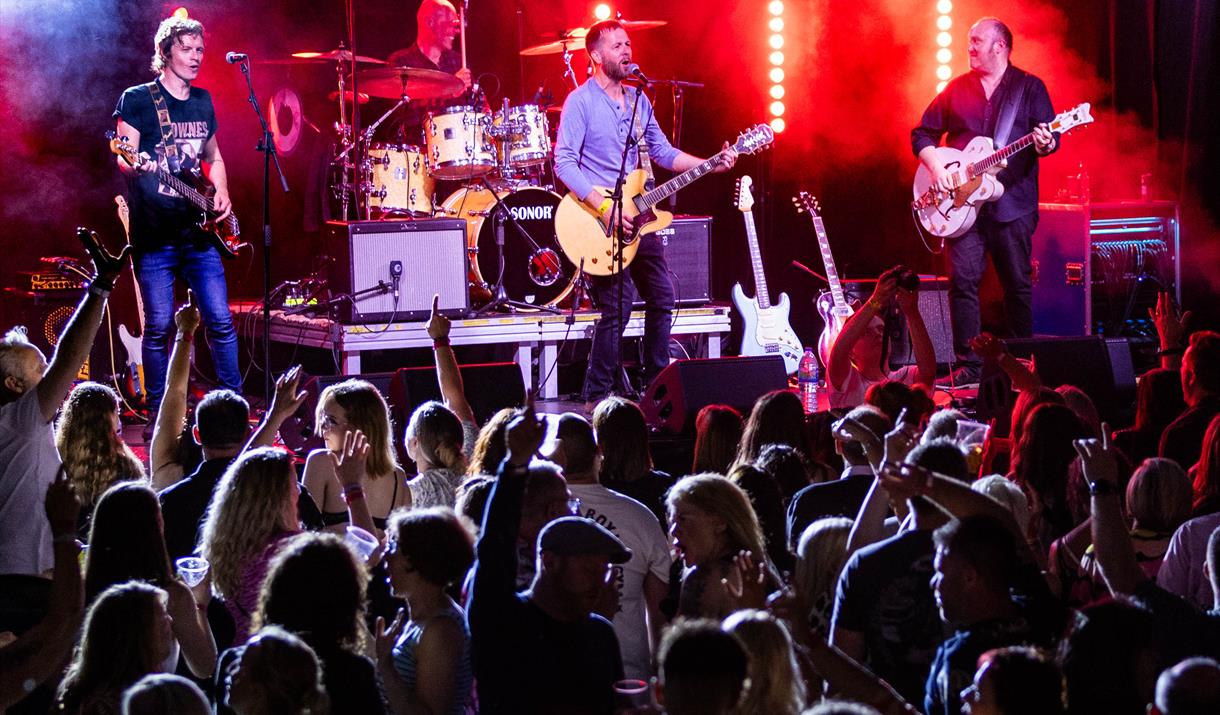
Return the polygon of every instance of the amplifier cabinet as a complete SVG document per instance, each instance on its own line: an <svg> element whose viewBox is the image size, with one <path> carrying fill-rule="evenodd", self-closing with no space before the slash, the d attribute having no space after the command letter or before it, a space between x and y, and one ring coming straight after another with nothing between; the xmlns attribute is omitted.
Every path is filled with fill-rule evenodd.
<svg viewBox="0 0 1220 715"><path fill-rule="evenodd" d="M434 294L440 296L439 310L449 317L465 317L469 311L467 268L466 221L442 218L405 221L331 221L326 224L327 242L335 261L330 278L331 297L347 296L337 302L337 319L348 324L418 321L429 317Z"/></svg>
<svg viewBox="0 0 1220 715"><path fill-rule="evenodd" d="M712 216L680 216L675 218L669 227L656 232L656 236L665 247L666 259L674 289L676 305L689 307L705 304L711 300L711 252ZM644 303L637 295L632 307L639 309Z"/></svg>

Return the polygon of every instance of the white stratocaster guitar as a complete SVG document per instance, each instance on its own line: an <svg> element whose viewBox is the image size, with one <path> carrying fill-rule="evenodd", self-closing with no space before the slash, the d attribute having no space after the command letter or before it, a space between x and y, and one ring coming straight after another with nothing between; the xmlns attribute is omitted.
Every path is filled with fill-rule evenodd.
<svg viewBox="0 0 1220 715"><path fill-rule="evenodd" d="M125 324L120 323L118 330L120 339L127 354L127 388L132 399L142 401L147 396L142 363L142 337L132 335ZM130 241L129 209L123 195L115 195L118 215L128 239ZM144 313L141 292L133 274L133 285L136 302L138 318L141 329L144 323Z"/></svg>
<svg viewBox="0 0 1220 715"><path fill-rule="evenodd" d="M854 308L846 300L833 257L817 199L805 191L801 191L792 199L798 212L807 212L811 219L823 261L829 287L829 291L823 291L814 302L825 326L818 340L818 355L823 366L828 366L830 350L847 320L854 312Z"/></svg>
<svg viewBox="0 0 1220 715"><path fill-rule="evenodd" d="M570 191L555 210L555 225L558 242L571 263L584 266L584 272L593 275L611 275L619 271L618 244L617 232L609 231L602 216ZM636 217L634 230L623 239L622 266L626 267L634 258L639 246L638 237L669 227L673 217L672 213L655 208L657 204L691 183L715 170L723 152L719 153L651 190L647 189L647 172L643 169L637 169L626 176L623 188L623 213L629 217ZM753 154L768 148L774 142L774 132L767 124L759 124L739 134L732 149L740 155ZM603 187L594 187L608 197L613 190Z"/></svg>
<svg viewBox="0 0 1220 715"><path fill-rule="evenodd" d="M744 326L740 355L745 356L779 355L783 358L788 375L797 371L803 352L800 342L789 323L790 299L786 293L781 293L777 304L771 305L752 210L754 202L751 191L752 179L747 174L738 180L736 190L736 207L743 214L754 277L756 296L752 298L747 298L740 282L732 287L732 301L743 318Z"/></svg>
<svg viewBox="0 0 1220 715"><path fill-rule="evenodd" d="M1006 160L1016 153L1033 145L1032 132L995 151L991 137L978 136L972 139L962 151L949 147L939 147L935 149L937 157L952 174L955 189L949 192L938 191L933 185L931 174L921 161L914 176L912 209L925 230L936 237L949 238L960 236L971 228L982 205L999 199L1004 194L1004 187L994 176L1006 166ZM1049 126L1051 131L1063 134L1094 121L1090 113L1090 103L1083 103L1070 110L1057 115Z"/></svg>

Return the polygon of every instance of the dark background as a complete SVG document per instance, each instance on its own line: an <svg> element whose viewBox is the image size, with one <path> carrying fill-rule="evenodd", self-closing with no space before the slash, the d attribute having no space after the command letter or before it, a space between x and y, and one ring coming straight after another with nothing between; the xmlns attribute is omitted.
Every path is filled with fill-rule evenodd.
<svg viewBox="0 0 1220 715"><path fill-rule="evenodd" d="M906 211L915 159L910 155L909 130L935 91L935 0L786 0L786 128L769 154L741 159L734 174L708 177L680 194L679 212L714 215L713 293L723 300L736 280L752 291L741 219L732 202L733 177L746 172L756 178L756 211L772 298L784 290L794 299L793 325L805 343L813 343L820 325L810 302L822 286L789 266L795 258L820 271L821 262L807 217L795 214L789 199L800 188L818 195L841 275L868 277L900 261L924 273L944 273L940 258L925 252ZM953 73L966 71L965 36L969 24L985 13L1003 18L1015 32L1013 63L1045 78L1057 112L1090 100L1097 124L1064 140L1062 151L1042 164L1042 199L1050 200L1084 170L1090 176L1094 200L1137 199L1140 174L1153 173L1153 196L1182 203L1185 300L1206 323L1216 323L1215 295L1220 293L1220 181L1212 170L1219 156L1216 0L1034 2L959 0L953 10ZM82 255L72 231L77 224L93 227L113 246L122 240L112 197L125 189L102 138L121 90L152 78L148 68L155 28L178 4L110 0L0 1L0 89L7 112L0 125L1 285L13 285L16 271L34 269L41 255ZM343 249L323 244L312 182L337 112L324 101L336 78L332 65L292 66L258 63L297 51L331 49L347 36L342 2L218 0L185 5L206 27L207 57L198 84L213 92L232 196L247 239L259 244L262 156L253 149L259 134L240 71L222 60L229 49L250 53L256 90L265 110L273 93L290 88L303 97L308 127L298 149L281 157L293 192L272 195L274 246L273 282L302 277L322 255ZM629 18L668 20L664 28L633 33L636 59L651 76L705 82L707 88L688 90L681 148L705 156L752 123L767 121L767 2L652 3L640 1L611 4ZM594 3L581 0L471 0L468 35L470 66L497 98L530 99L541 83L561 104L565 92L558 55L518 59L517 51L565 28L591 25ZM415 3L355 1L356 51L381 58L413 41ZM232 297L253 298L261 292L261 246L227 265ZM656 98L660 126L669 131L673 101L666 89ZM12 325L17 316L3 315L0 325Z"/></svg>

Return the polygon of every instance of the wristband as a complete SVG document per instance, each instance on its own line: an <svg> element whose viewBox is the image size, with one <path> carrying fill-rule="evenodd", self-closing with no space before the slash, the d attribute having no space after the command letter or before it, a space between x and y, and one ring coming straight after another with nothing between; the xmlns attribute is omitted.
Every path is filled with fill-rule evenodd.
<svg viewBox="0 0 1220 715"><path fill-rule="evenodd" d="M193 339L194 337L193 333L185 333L179 332L176 336L175 341L183 341L189 343L193 343Z"/></svg>
<svg viewBox="0 0 1220 715"><path fill-rule="evenodd" d="M1156 354L1157 357L1179 356L1184 354L1184 348L1179 346L1180 347L1161 348Z"/></svg>
<svg viewBox="0 0 1220 715"><path fill-rule="evenodd" d="M880 312L882 310L884 303L877 299L870 299L865 305L870 308L876 312Z"/></svg>
<svg viewBox="0 0 1220 715"><path fill-rule="evenodd" d="M343 487L341 497L346 504L350 505L352 502L364 499L365 495L362 486L358 485L348 485Z"/></svg>
<svg viewBox="0 0 1220 715"><path fill-rule="evenodd" d="M610 209L612 205L612 202L610 198L604 198L598 209L598 214L604 216Z"/></svg>
<svg viewBox="0 0 1220 715"><path fill-rule="evenodd" d="M103 283L96 280L91 282L87 290L89 294L99 297L103 299L107 299L111 293L112 288L107 286Z"/></svg>
<svg viewBox="0 0 1220 715"><path fill-rule="evenodd" d="M450 347L450 338L446 336L444 337L433 338L433 348Z"/></svg>
<svg viewBox="0 0 1220 715"><path fill-rule="evenodd" d="M1088 488L1091 496L1104 496L1117 494L1117 487L1115 483L1107 481L1093 480L1088 482Z"/></svg>

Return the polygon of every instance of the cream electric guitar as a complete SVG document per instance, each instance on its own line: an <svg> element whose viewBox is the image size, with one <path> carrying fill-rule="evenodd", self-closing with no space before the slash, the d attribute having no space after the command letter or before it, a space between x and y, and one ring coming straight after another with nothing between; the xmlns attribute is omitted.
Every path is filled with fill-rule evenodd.
<svg viewBox="0 0 1220 715"><path fill-rule="evenodd" d="M130 396L137 400L144 400L147 395L142 362L142 337L132 335L125 324L120 323L118 330L120 339L127 354L126 364L128 373L127 386ZM122 195L116 195L115 200L118 215L125 233L130 243L130 228L128 204ZM139 323L142 329L144 322L144 309L139 285L133 275L132 279Z"/></svg>
<svg viewBox="0 0 1220 715"><path fill-rule="evenodd" d="M556 231L559 244L572 263L583 266L586 274L610 276L619 270L617 232L610 231L603 216L570 191L562 200L555 214ZM668 227L673 219L672 213L654 208L657 204L698 179L710 173L718 166L723 151L651 190L646 189L647 173L641 169L628 173L623 186L623 211L627 217L638 217L633 232L624 238L622 249L622 267L628 266L636 255L639 237ZM754 154L770 146L774 140L774 133L767 124L759 124L739 134L732 149L739 154ZM613 189L594 187L608 197Z"/></svg>
<svg viewBox="0 0 1220 715"><path fill-rule="evenodd" d="M756 294L754 298L747 298L740 282L732 287L732 300L744 322L743 334L740 355L745 356L779 355L783 358L788 375L797 371L803 352L800 342L789 322L790 302L787 293L781 293L777 305L771 305L752 210L754 202L751 191L752 179L747 174L738 180L736 190L736 208L743 214L753 271Z"/></svg>
<svg viewBox="0 0 1220 715"><path fill-rule="evenodd" d="M933 186L931 172L920 162L914 178L912 209L923 227L928 233L941 238L953 238L966 233L976 220L979 208L987 202L998 200L1003 195L1004 187L994 176L1006 166L1006 159L1034 144L1032 132L996 151L990 137L974 137L962 151L949 147L939 147L934 150L942 163L951 173L955 189L949 192L939 191ZM1051 131L1065 134L1075 128L1093 122L1089 103L1083 103L1070 110L1057 115L1049 126Z"/></svg>
<svg viewBox="0 0 1220 715"><path fill-rule="evenodd" d="M814 302L825 327L818 340L818 356L823 366L828 366L830 350L846 322L854 312L853 306L846 300L837 271L817 199L805 191L801 191L792 199L798 212L806 212L811 218L826 272L829 290L821 293Z"/></svg>

